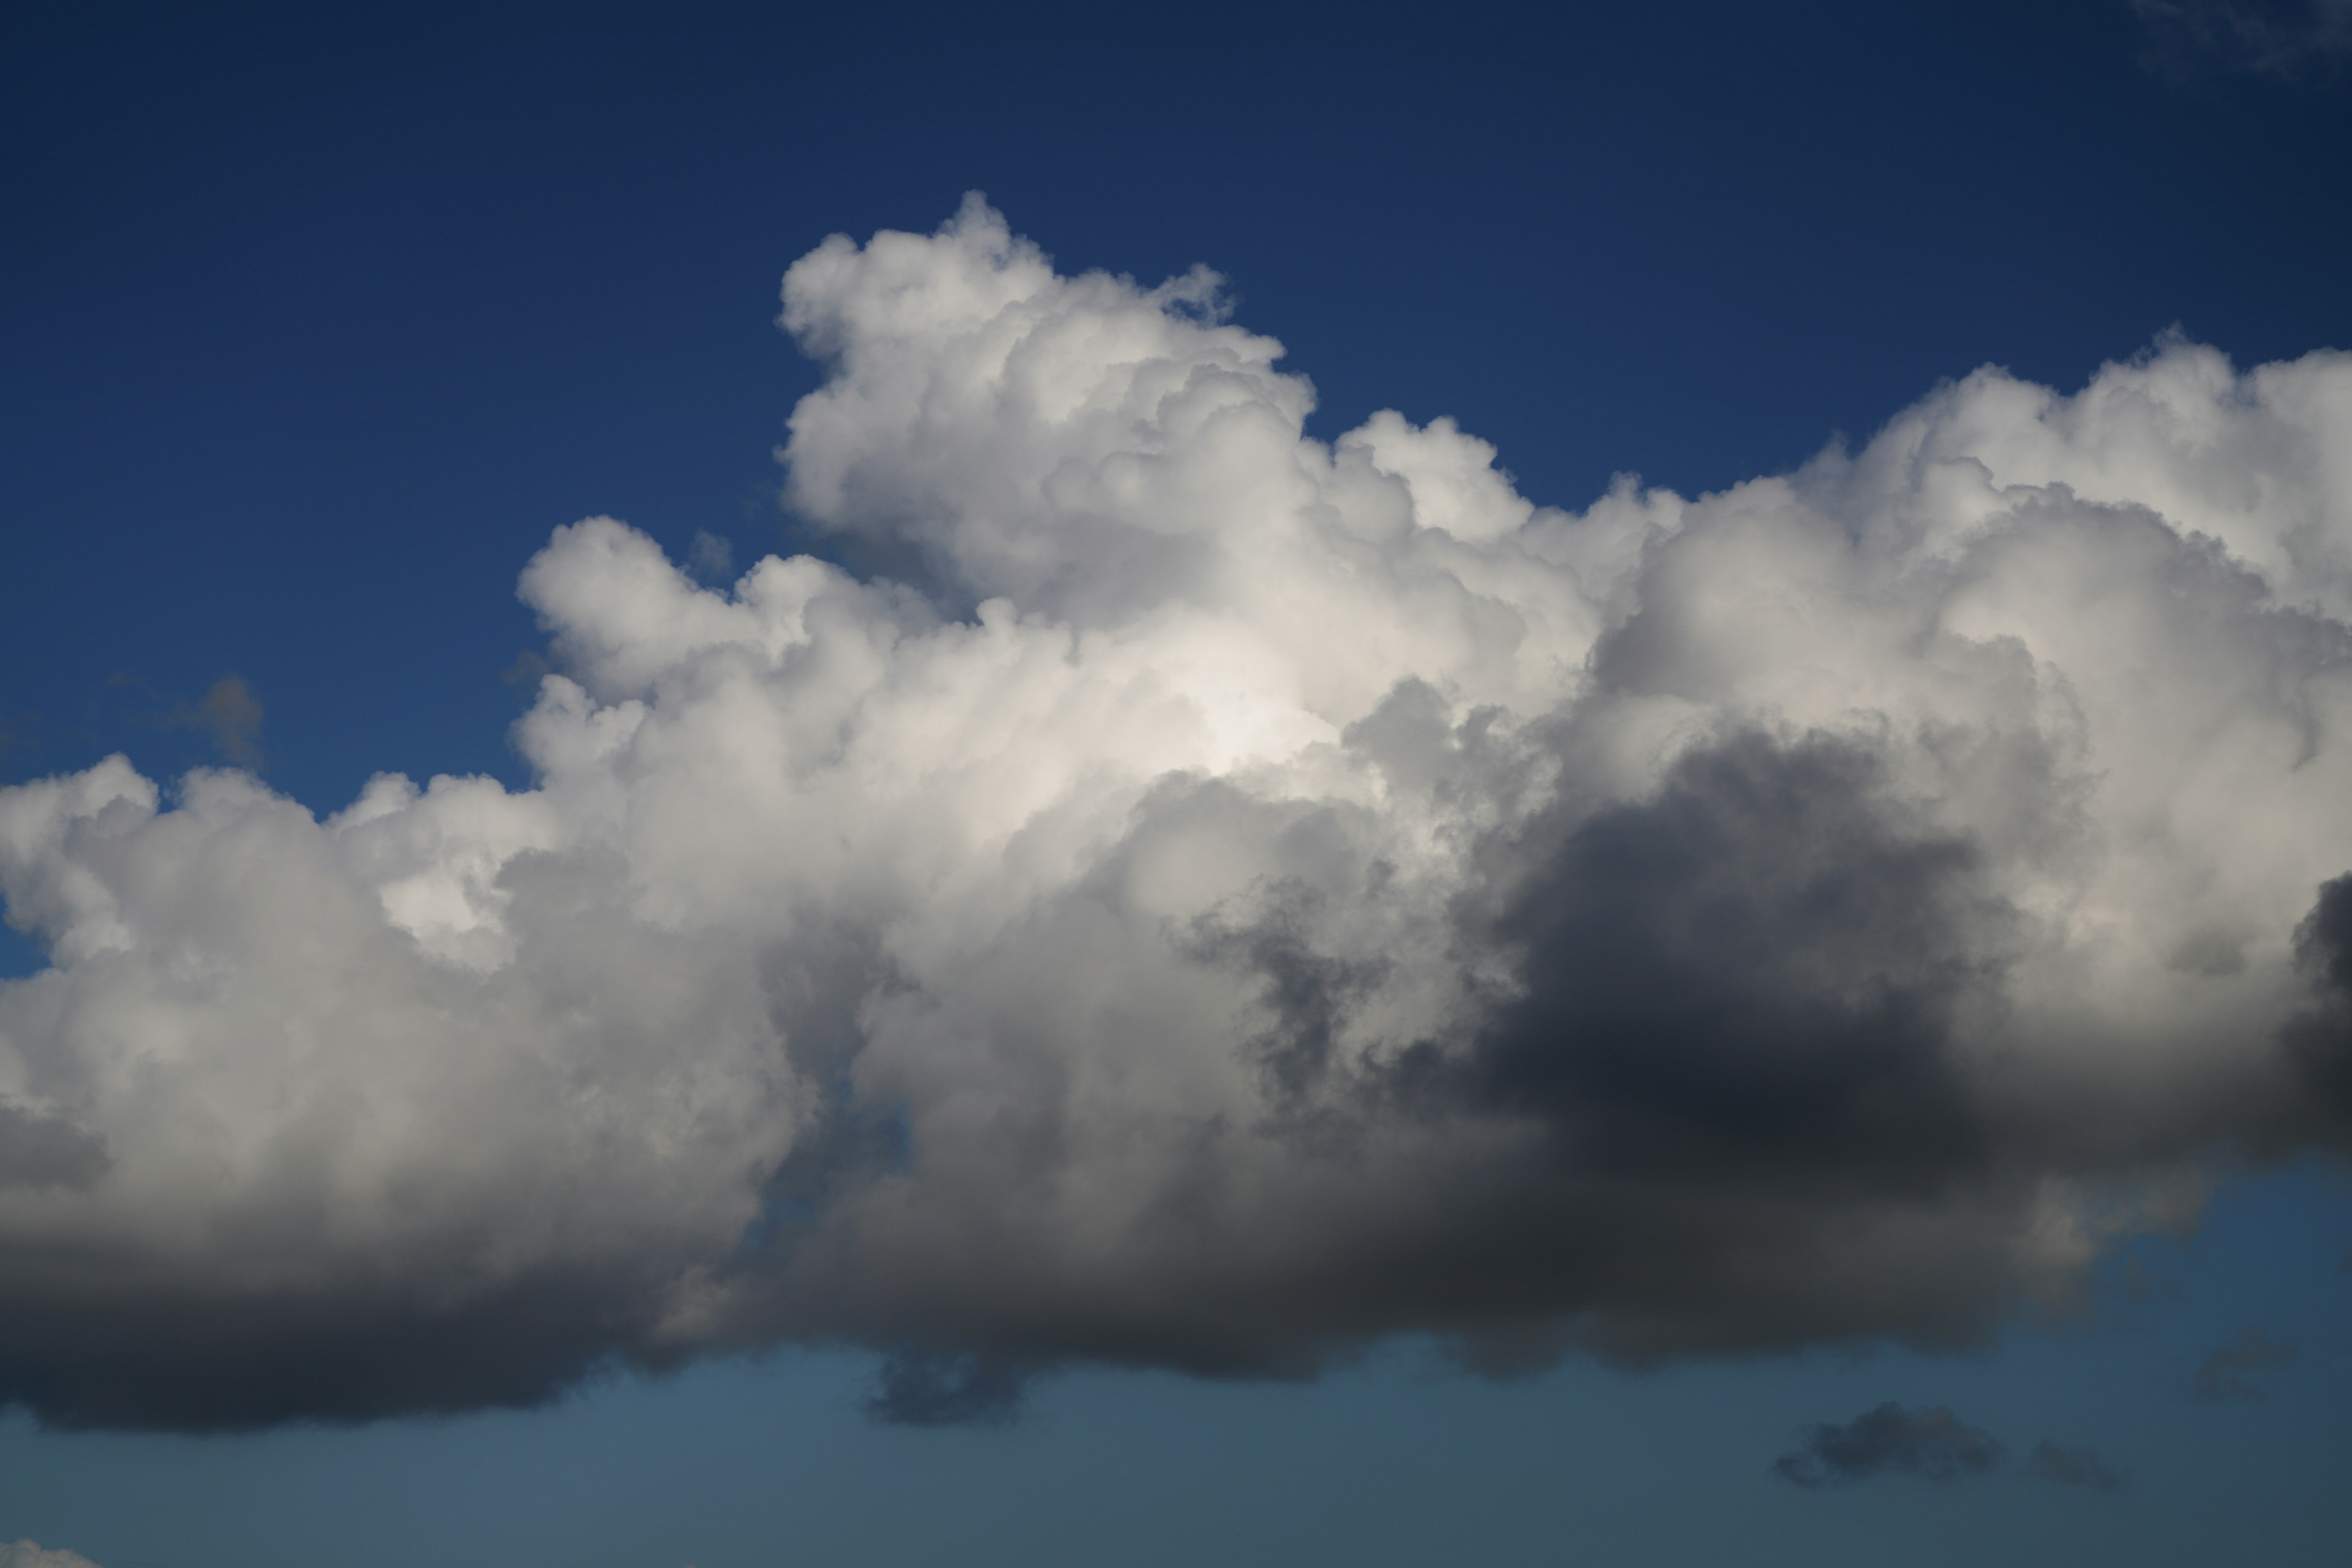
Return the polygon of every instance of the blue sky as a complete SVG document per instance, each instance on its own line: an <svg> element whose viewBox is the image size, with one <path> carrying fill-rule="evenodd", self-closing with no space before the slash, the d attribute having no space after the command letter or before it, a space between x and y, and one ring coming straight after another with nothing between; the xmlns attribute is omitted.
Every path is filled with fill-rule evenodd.
<svg viewBox="0 0 2352 1568"><path fill-rule="evenodd" d="M513 731L587 621L561 583L526 605L516 579L562 524L609 515L724 579L772 552L907 575L953 622L988 595L1082 626L1096 603L899 507L950 508L986 478L866 479L834 510L785 486L786 417L829 374L776 326L779 279L832 235L932 234L977 190L1066 277L1220 272L1234 326L1276 339L1316 395L1304 437L1330 444L1385 409L1483 438L1528 500L1581 513L1623 473L1694 499L1868 442L1892 418L1983 364L2070 395L2175 330L2244 368L2351 346L2352 58L2342 5L2081 4L1503 10L1227 6L1150 16L1078 8L405 7L384 16L19 5L0 24L1 225L0 784L80 773L117 752L166 789L189 769L239 765L323 818L384 771L536 782ZM867 1322L768 1301L667 1373L606 1369L528 1409L422 1416L290 1393L269 1430L188 1434L141 1389L214 1342L154 1319L134 1286L91 1364L129 1367L131 1416L66 1433L37 1419L54 1321L1 1310L0 1540L34 1539L110 1567L352 1562L611 1563L1752 1562L2342 1562L2352 1229L2340 1131L2252 1111L2112 1156L2086 1132L2041 1173L2168 1185L2171 1233L2103 1239L2055 1321L2021 1289L1983 1305L1997 1324L1831 1310L1790 1335L1708 1328L1642 1369L1583 1353L1499 1383L1449 1369L1437 1308L1379 1311L1365 1351L1343 1302L1298 1307L1341 1347L1318 1380L1293 1381L1255 1339L1210 1381L1192 1343L1024 1327L1046 1371L1009 1424L896 1426L866 1414L879 1349L1002 1345L902 1305ZM1376 1016L1379 964L1295 910L1217 903L1184 930L1236 995L1318 974L1326 1021ZM1991 1434L2000 1462L1939 1480L1889 1459L1811 1489L1775 1475L1775 1459L1890 1401ZM2268 857L2302 901L2347 868L2333 816L2282 784L2212 856ZM1517 1042L1559 1006L1533 977L1534 1008L1478 1026L1495 1073L1545 1107L1565 1093ZM2052 1117L2153 1126L2158 1091L2099 1069ZM2031 1458L2039 1441L2095 1449L2121 1488L2051 1482ZM1087 989L1065 972L1012 969L959 996ZM2248 974L2289 970L2290 920L2241 939ZM337 1327L319 1354L364 1364L398 1333ZM1713 810L1704 766L1629 794ZM0 932L0 974L40 972L42 939ZM1277 1078L1301 1037L1287 1013L1257 1039ZM0 1084L8 1116L48 1117L23 1074ZM776 1179L761 1223L792 1224L805 1198ZM1603 874L1587 823L1557 863ZM2342 621L2325 583L2275 595ZM1569 940L1610 921L1563 894ZM919 1089L895 1126L923 1161ZM446 1404L510 1404L458 1378ZM2156 675L2137 702L2190 701Z"/></svg>

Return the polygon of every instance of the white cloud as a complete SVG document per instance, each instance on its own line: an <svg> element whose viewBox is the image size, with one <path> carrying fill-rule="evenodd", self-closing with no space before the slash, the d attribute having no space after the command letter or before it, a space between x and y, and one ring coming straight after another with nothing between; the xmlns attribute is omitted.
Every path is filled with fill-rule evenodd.
<svg viewBox="0 0 2352 1568"><path fill-rule="evenodd" d="M529 1401L609 1353L654 1362L785 1337L900 1349L904 1409L962 1409L1024 1367L1085 1356L1242 1372L1295 1367L1367 1335L1435 1331L1487 1362L1577 1342L1632 1356L1873 1334L1963 1340L2023 1299L2061 1300L2106 1235L2163 1216L2178 1174L2219 1147L2336 1138L2281 1037L2312 994L2293 942L2324 880L2352 866L2352 357L2324 353L2239 374L2214 351L2170 339L2068 397L1983 370L1902 414L1866 448L1693 501L1625 482L1580 514L1531 504L1453 423L1381 415L1328 447L1302 435L1312 389L1223 311L1205 272L1152 289L1098 274L1066 279L976 201L937 235L830 240L786 277L783 321L831 372L791 419L790 501L885 578L797 557L707 588L612 519L563 527L522 574L556 659L517 736L538 783L385 777L323 821L238 772L192 773L168 799L123 762L0 791L0 892L55 964L1 994L0 1247L0 1388L58 1421L205 1426Z"/></svg>
<svg viewBox="0 0 2352 1568"><path fill-rule="evenodd" d="M72 1551L61 1549L46 1549L31 1540L21 1540L14 1542L0 1542L0 1568L99 1568L90 1559Z"/></svg>

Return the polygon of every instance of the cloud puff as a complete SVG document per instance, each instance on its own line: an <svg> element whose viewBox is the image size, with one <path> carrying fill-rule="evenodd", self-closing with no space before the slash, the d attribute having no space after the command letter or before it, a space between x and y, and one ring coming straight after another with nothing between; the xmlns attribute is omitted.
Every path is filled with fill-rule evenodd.
<svg viewBox="0 0 2352 1568"><path fill-rule="evenodd" d="M216 681L195 708L179 708L165 722L167 728L194 728L203 731L212 742L219 755L233 764L249 770L259 770L263 761L257 740L265 711L242 678L230 675Z"/></svg>
<svg viewBox="0 0 2352 1568"><path fill-rule="evenodd" d="M2076 1486L2100 1490L2115 1490L2123 1487L2123 1479L2107 1467L2095 1449L2086 1447L2070 1447L2045 1439L2036 1444L2028 1459L2028 1468L2034 1476L2063 1485Z"/></svg>
<svg viewBox="0 0 2352 1568"><path fill-rule="evenodd" d="M1799 1450L1781 1456L1775 1463L1775 1473L1802 1487L1814 1488L1833 1481L1857 1481L1885 1474L1904 1474L1938 1482L1987 1474L1999 1463L2002 1446L1987 1431L1964 1424L1946 1406L1909 1409L1889 1401L1843 1425L1823 1424L1814 1426ZM2038 1462L2045 1444L2035 1451Z"/></svg>
<svg viewBox="0 0 2352 1568"><path fill-rule="evenodd" d="M31 1540L20 1540L13 1542L0 1542L0 1568L98 1568L98 1564L79 1553L62 1549L46 1549Z"/></svg>
<svg viewBox="0 0 2352 1568"><path fill-rule="evenodd" d="M884 1357L867 1403L868 1414L889 1424L921 1426L987 1426L1007 1424L1018 1415L1026 1393L1027 1369L992 1356L897 1351Z"/></svg>
<svg viewBox="0 0 2352 1568"><path fill-rule="evenodd" d="M609 518L562 527L521 574L552 660L515 736L536 783L384 775L324 819L237 771L192 773L167 795L122 760L0 791L0 893L52 966L0 987L0 1394L59 1424L215 1427L532 1402L614 1357L648 1366L782 1341L866 1345L889 1356L875 1408L905 1420L992 1418L1034 1372L1076 1361L1289 1376L1386 1335L1426 1333L1495 1371L1580 1350L1631 1360L1889 1336L1928 1346L1977 1342L2025 1304L2063 1305L2110 1239L2185 1217L2172 1194L2215 1151L2341 1148L2350 1127L2334 875L2352 859L2352 356L2234 370L2218 352L2170 338L2067 396L1984 369L1903 412L1867 447L1694 500L1624 480L1580 513L1535 505L1454 426L1381 414L1328 445L1303 434L1312 388L1223 311L1215 279L1066 278L976 200L937 234L831 239L787 274L782 321L829 373L791 416L786 494L835 560L769 558L714 588Z"/></svg>
<svg viewBox="0 0 2352 1568"><path fill-rule="evenodd" d="M2191 1384L2198 1397L2213 1400L2262 1400L2265 1394L2256 1376L2292 1366L2297 1356L2296 1347L2273 1341L2260 1329L2249 1326L2232 1342L2205 1354L2192 1375Z"/></svg>

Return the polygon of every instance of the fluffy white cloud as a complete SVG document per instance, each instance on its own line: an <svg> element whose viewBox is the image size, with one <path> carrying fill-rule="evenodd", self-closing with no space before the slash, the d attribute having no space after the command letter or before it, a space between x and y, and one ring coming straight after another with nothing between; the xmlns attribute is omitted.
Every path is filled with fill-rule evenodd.
<svg viewBox="0 0 2352 1568"><path fill-rule="evenodd" d="M2336 1142L2352 1110L2321 884L2352 865L2352 359L2327 353L2238 375L2217 352L2168 339L2069 398L1987 369L1905 412L1864 449L1694 500L1623 483L1580 514L1532 505L1454 424L1381 415L1328 447L1302 434L1313 395L1271 342L1223 321L1213 279L1065 278L977 200L936 235L830 240L787 274L782 321L832 372L791 418L789 500L866 571L773 557L710 589L609 518L562 527L522 574L557 662L517 734L538 784L385 776L323 821L240 772L192 773L168 800L124 761L0 791L0 893L54 966L0 988L0 1389L57 1421L203 1426L528 1402L610 1354L652 1363L785 1337L897 1351L883 1407L918 1420L1000 1409L1025 1369L1083 1357L1235 1372L1293 1370L1369 1336L1425 1330L1496 1365L1580 1344L1633 1357L1871 1334L1964 1341L2025 1300L2062 1300L2106 1236L2177 1217L2214 1152Z"/></svg>

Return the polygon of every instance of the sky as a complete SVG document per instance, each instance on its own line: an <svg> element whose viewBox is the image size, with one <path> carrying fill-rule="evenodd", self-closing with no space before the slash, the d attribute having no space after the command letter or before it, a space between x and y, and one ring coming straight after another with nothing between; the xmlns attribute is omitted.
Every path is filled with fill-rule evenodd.
<svg viewBox="0 0 2352 1568"><path fill-rule="evenodd" d="M2338 0L2076 0L2063 5L1501 9L432 6L384 14L16 4L0 23L0 1568L348 1564L1786 1563L2345 1563L2352 1350L2352 11Z"/></svg>

